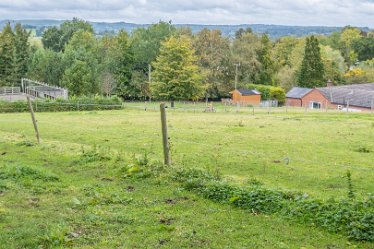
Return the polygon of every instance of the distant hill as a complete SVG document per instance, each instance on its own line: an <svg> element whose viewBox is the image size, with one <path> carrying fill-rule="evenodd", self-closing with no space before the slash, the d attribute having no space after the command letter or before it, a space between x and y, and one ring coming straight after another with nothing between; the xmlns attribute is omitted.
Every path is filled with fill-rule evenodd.
<svg viewBox="0 0 374 249"><path fill-rule="evenodd" d="M315 34L320 34L327 35L341 30L343 27L310 26L293 26L277 25L255 24L229 25L210 25L188 24L175 24L176 27L187 27L192 29L193 33L196 33L205 28L212 29L217 29L221 30L223 35L229 37L233 37L236 31L241 28L245 29L249 27L256 33L266 33L273 39L285 36L305 36ZM151 24L138 24L122 22L116 22L112 23L104 22L89 22L92 24L97 35L101 35L107 33L112 34L116 33L121 29L123 29L130 33L135 29L141 27L147 27ZM40 36L46 28L53 26L59 26L64 20L15 20L17 21L9 20L2 20L0 23L0 30L7 22L16 23L20 23L29 29L34 29L37 36ZM361 27L362 30L366 32L370 30L368 27Z"/></svg>

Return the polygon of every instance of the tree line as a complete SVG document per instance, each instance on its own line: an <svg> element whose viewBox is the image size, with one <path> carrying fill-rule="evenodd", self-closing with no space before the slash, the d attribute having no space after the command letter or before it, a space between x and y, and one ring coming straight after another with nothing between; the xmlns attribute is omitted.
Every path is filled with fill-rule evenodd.
<svg viewBox="0 0 374 249"><path fill-rule="evenodd" d="M207 98L216 99L227 97L234 87L234 80L237 76L238 87L245 87L249 84L278 86L288 91L292 86L310 87L324 86L327 80L331 80L336 84L361 83L374 81L374 32L365 33L355 27L347 27L328 36L313 36L300 38L288 36L272 41L266 34L255 34L250 28L238 30L232 39L223 36L221 31L205 29L195 34L188 28L177 28L168 22L160 22L145 28L137 28L130 35L122 30L116 34L96 36L93 27L87 21L76 19L62 23L59 27L51 27L45 30L41 38L31 37L31 32L18 23L13 30L10 24L6 25L0 34L0 86L9 85L19 85L21 77L27 77L69 89L70 95L102 95L109 96L114 94L125 99L166 99L170 100Z"/></svg>

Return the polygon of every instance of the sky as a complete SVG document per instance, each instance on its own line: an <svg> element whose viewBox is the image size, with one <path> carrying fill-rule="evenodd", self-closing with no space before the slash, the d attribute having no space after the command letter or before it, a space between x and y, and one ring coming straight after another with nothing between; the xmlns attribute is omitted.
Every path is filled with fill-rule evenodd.
<svg viewBox="0 0 374 249"><path fill-rule="evenodd" d="M160 20L169 21L180 24L268 24L314 26L344 26L348 25L374 28L374 0L280 0L276 1L264 0L146 0L19 0L0 0L0 19L18 20L23 19L56 19L63 20L75 17L91 21L115 22L120 21L136 23L156 23Z"/></svg>

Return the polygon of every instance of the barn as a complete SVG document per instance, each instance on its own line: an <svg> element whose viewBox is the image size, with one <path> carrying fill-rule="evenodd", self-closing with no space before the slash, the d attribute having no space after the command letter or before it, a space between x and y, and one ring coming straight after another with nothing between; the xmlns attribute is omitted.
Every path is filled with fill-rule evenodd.
<svg viewBox="0 0 374 249"><path fill-rule="evenodd" d="M230 92L230 93L232 97L231 99L232 103L237 104L239 103L241 105L248 105L259 106L261 102L261 93L258 91L254 89L250 90L251 89L236 89Z"/></svg>
<svg viewBox="0 0 374 249"><path fill-rule="evenodd" d="M320 109L324 108L354 111L373 111L374 107L374 83L368 83L364 84L359 84L336 86L331 86L319 88L307 88L293 87L286 95L286 105L291 106L308 108L313 109Z"/></svg>

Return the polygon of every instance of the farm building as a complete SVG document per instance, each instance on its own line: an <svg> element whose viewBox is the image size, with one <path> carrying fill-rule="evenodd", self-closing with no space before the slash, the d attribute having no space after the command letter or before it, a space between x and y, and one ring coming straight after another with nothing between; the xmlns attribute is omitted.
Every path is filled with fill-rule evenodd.
<svg viewBox="0 0 374 249"><path fill-rule="evenodd" d="M230 92L231 96L232 95L231 101L235 104L239 103L241 105L251 105L256 106L260 105L261 101L261 93L254 89L253 90L245 89L234 89L236 90Z"/></svg>
<svg viewBox="0 0 374 249"><path fill-rule="evenodd" d="M312 109L320 109L324 108L354 111L370 111L374 110L374 83L368 83L364 84L360 84L336 86L330 86L319 88L307 88L293 87L286 95L286 106L304 107Z"/></svg>

